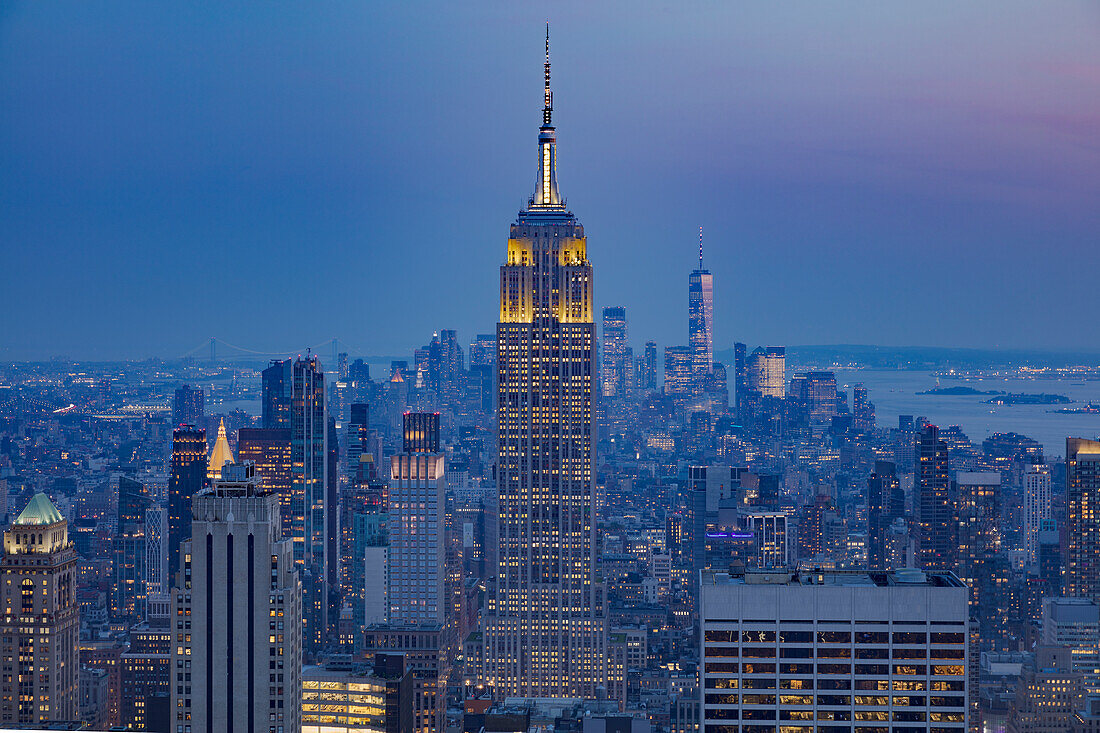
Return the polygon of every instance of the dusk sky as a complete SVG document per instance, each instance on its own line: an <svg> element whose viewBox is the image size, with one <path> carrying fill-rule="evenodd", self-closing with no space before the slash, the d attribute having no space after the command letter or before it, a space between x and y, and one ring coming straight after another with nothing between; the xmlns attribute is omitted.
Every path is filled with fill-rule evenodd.
<svg viewBox="0 0 1100 733"><path fill-rule="evenodd" d="M390 3L46 2L0 4L0 358L175 358L214 337L254 349L280 352L341 338L355 354L407 354L441 328L457 328L463 343L496 328L499 275L510 223L535 187L544 25L550 12L560 188L587 231L598 305L626 306L632 342L687 343L687 275L696 265L697 227L705 227L706 263L715 279L715 346L836 343L1100 350L1100 2L986 2Z"/></svg>

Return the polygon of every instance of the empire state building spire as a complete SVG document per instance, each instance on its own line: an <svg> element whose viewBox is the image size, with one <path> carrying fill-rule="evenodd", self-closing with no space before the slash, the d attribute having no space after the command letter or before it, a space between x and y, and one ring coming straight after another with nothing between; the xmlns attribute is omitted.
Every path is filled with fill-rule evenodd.
<svg viewBox="0 0 1100 733"><path fill-rule="evenodd" d="M535 193L529 201L529 210L534 211L541 209L564 209L564 201L560 195L556 179L556 138L555 129L552 124L553 96L550 85L550 61L549 24L547 24L545 47L544 78L544 99L543 120L539 136L539 147L540 153L539 176Z"/></svg>
<svg viewBox="0 0 1100 733"><path fill-rule="evenodd" d="M550 85L551 72L550 57L549 32L549 25L547 22L546 31L545 52L544 75L544 97L543 128L551 128L553 123L551 121L553 97Z"/></svg>

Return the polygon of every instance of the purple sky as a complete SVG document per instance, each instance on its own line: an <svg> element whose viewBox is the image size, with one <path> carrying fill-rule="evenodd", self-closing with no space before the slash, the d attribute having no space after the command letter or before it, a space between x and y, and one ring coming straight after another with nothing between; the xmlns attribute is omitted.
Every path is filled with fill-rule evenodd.
<svg viewBox="0 0 1100 733"><path fill-rule="evenodd" d="M49 1L4 3L0 10L0 291L3 299L0 358L178 356L214 336L261 351L299 348L339 337L356 353L406 353L441 328L457 328L464 342L495 327L498 274L510 222L535 185L544 3L169 3ZM736 3L713 1L688 3L555 3L551 10L559 182L588 233L598 304L627 306L632 342L686 343L687 275L695 263L697 227L706 227L706 263L714 274L716 349L740 340L753 344L858 343L1096 349L1100 332L1100 5L1094 2Z"/></svg>

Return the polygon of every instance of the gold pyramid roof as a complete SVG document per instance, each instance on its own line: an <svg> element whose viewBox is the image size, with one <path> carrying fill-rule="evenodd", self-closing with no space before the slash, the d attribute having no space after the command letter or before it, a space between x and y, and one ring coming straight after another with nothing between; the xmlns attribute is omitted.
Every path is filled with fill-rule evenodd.
<svg viewBox="0 0 1100 733"><path fill-rule="evenodd" d="M224 419L222 419L219 426L217 438L209 459L208 466L208 478L213 479L220 479L222 468L226 462L235 463L234 457L230 448L224 423Z"/></svg>

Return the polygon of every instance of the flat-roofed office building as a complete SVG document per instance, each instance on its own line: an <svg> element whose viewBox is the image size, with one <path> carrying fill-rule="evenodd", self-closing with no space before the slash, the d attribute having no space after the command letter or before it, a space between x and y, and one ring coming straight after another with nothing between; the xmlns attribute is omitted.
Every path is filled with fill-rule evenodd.
<svg viewBox="0 0 1100 733"><path fill-rule="evenodd" d="M701 590L701 729L706 733L886 733L911 730L938 733L964 733L968 724L968 589L953 573L927 573L910 569L893 573L753 571L740 576L703 571Z"/></svg>

